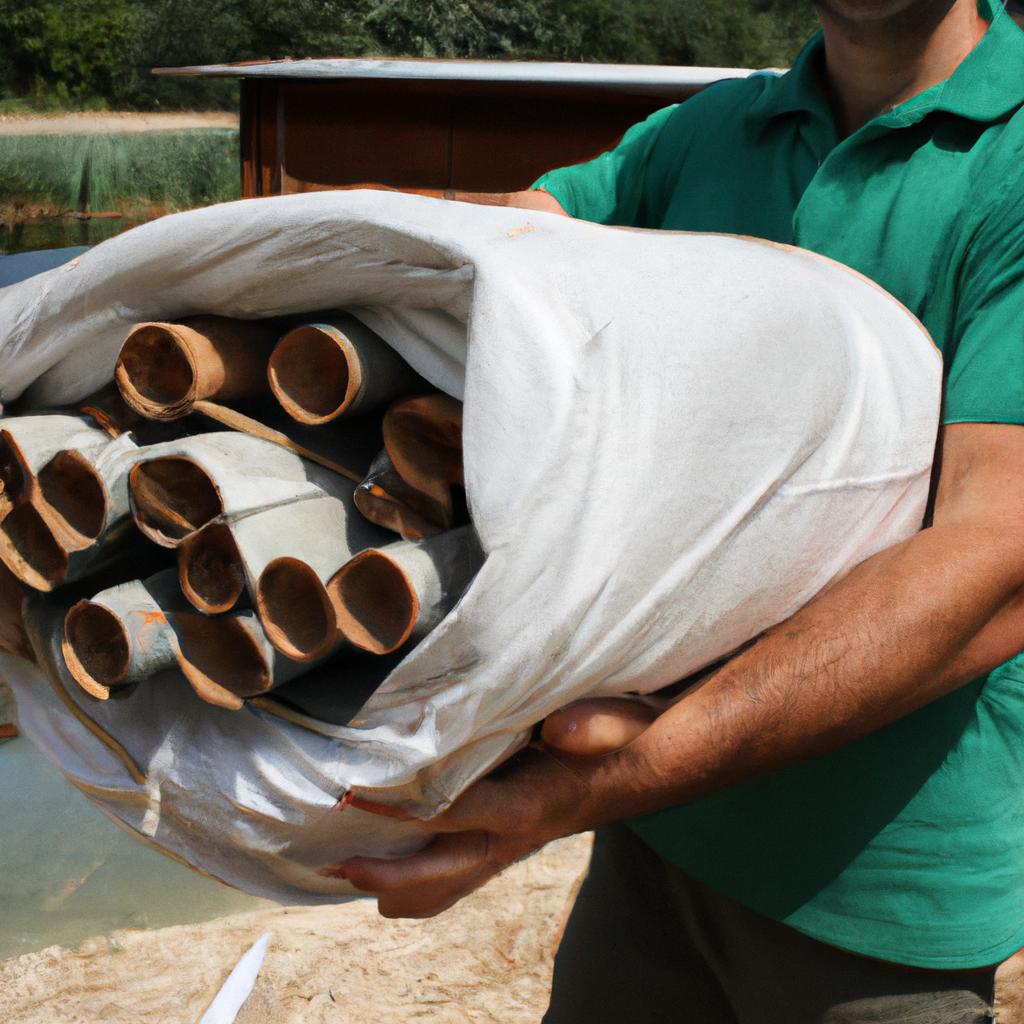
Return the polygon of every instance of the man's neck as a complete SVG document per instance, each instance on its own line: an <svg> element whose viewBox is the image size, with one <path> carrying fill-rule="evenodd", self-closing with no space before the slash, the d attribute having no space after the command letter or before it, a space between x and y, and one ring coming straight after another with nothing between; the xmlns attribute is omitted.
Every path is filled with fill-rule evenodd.
<svg viewBox="0 0 1024 1024"><path fill-rule="evenodd" d="M978 13L975 0L953 0L948 4L918 3L891 17L868 22L846 18L831 7L819 7L818 12L824 31L828 90L840 136L845 137L870 120L947 78L981 39L988 26Z"/></svg>

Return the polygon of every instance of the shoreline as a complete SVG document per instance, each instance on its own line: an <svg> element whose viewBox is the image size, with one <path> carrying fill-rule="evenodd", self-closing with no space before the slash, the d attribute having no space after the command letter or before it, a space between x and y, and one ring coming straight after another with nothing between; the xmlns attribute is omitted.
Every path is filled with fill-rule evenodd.
<svg viewBox="0 0 1024 1024"><path fill-rule="evenodd" d="M426 920L384 920L371 899L336 906L263 909L197 924L153 930L126 930L85 940L75 951L56 946L0 961L0 1018L7 1024L48 1024L55 1020L102 1020L107 1024L195 1024L242 954L265 931L271 932L270 948L252 996L240 1012L236 1024L337 1024L366 1021L375 1024L402 1024L420 1018L450 1024L537 1024L547 1006L553 956L586 867L592 837L584 835L556 842L511 868L441 916Z"/></svg>
<svg viewBox="0 0 1024 1024"><path fill-rule="evenodd" d="M129 133L160 131L176 131L192 129L239 129L238 113L227 111L140 112L84 111L80 112L66 112L0 115L0 136Z"/></svg>

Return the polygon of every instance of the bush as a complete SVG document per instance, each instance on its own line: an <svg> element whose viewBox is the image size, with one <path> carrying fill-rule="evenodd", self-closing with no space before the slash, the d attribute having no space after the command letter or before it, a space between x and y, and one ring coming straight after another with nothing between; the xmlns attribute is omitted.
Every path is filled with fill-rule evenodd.
<svg viewBox="0 0 1024 1024"><path fill-rule="evenodd" d="M153 78L149 68L279 57L386 55L762 66L787 64L815 26L810 0L752 0L740 6L733 0L293 0L288 4L266 0L41 0L27 6L23 0L0 0L0 95L27 97L37 106L86 103L91 97L122 108L233 107L238 93L233 81Z"/></svg>

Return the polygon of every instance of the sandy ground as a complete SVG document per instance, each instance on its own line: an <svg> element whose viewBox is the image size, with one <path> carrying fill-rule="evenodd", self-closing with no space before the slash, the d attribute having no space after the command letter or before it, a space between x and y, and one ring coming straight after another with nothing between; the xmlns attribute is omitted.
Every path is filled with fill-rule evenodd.
<svg viewBox="0 0 1024 1024"><path fill-rule="evenodd" d="M430 1021L439 1024L536 1024L546 1008L553 955L586 863L591 837L579 836L552 845L508 871L440 917L425 921L387 921L379 917L371 900L334 907L271 910L153 931L124 931L86 941L74 952L55 947L0 962L0 1020L13 1024L195 1024L241 955L265 931L272 933L271 946L255 989L236 1024L386 1024Z"/></svg>
<svg viewBox="0 0 1024 1024"><path fill-rule="evenodd" d="M0 116L0 136L52 134L103 134L160 130L176 130L198 128L238 128L238 116L230 112L191 112L145 113L123 112L79 112L27 117L19 115Z"/></svg>

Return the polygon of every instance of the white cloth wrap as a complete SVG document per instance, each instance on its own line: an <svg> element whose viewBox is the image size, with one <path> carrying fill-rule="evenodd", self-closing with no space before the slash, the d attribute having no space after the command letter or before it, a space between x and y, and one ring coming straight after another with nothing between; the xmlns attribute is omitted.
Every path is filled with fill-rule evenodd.
<svg viewBox="0 0 1024 1024"><path fill-rule="evenodd" d="M163 218L109 240L65 266L0 292L0 399L26 394L35 408L77 399L110 380L118 348L132 323L207 313L256 318L336 307L352 309L433 384L465 401L465 457L468 501L488 559L461 603L392 673L348 728L314 731L251 708L237 714L202 705L185 686L142 686L130 700L100 704L71 691L80 710L124 746L146 777L140 784L33 671L3 662L18 696L22 726L93 799L136 832L233 885L286 902L338 898L346 884L318 877L314 869L355 852L399 853L423 841L410 827L333 805L352 786L425 815L440 808L521 743L528 729L559 706L590 694L650 693L707 665L789 615L859 561L918 530L925 507L940 401L941 359L922 326L886 293L850 270L804 251L728 236L619 230L516 209L485 208L389 193L316 193L228 204Z"/></svg>

